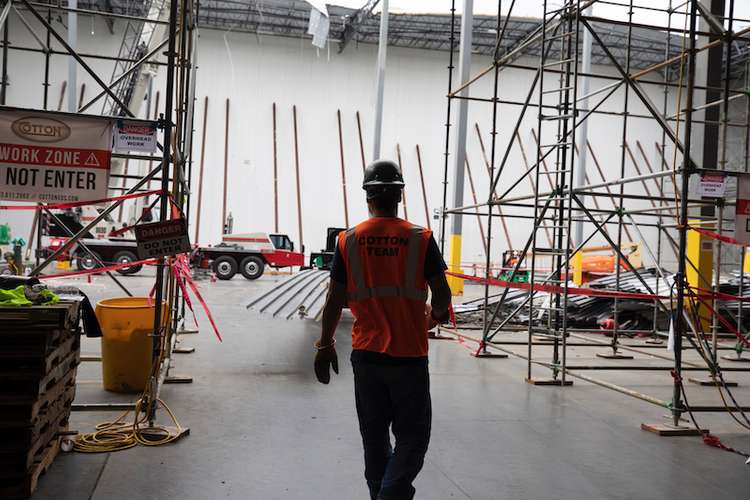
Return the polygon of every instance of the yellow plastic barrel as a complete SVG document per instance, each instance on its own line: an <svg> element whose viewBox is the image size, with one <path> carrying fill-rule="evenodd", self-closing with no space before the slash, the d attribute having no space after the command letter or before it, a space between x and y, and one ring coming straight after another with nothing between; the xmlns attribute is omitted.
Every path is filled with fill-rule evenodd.
<svg viewBox="0 0 750 500"><path fill-rule="evenodd" d="M101 348L103 384L105 390L121 393L141 393L146 386L151 371L152 359L152 334L155 312L155 308L146 297L124 297L100 300L96 306L96 315L102 330Z"/></svg>

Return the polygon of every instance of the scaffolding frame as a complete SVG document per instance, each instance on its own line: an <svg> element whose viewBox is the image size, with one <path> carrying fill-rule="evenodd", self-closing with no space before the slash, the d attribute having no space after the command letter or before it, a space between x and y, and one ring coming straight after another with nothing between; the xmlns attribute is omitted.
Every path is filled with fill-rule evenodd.
<svg viewBox="0 0 750 500"><path fill-rule="evenodd" d="M627 21L592 16L585 11L600 0L565 0L551 7L543 0L543 16L537 28L511 50L503 52L503 32L498 24L495 55L490 66L455 87L452 76L456 18L453 0L444 180L448 183L451 103L458 98L491 105L490 185L486 202L449 208L445 186L443 193L442 244L446 218L468 215L486 218L487 249L484 269L481 338L455 327L440 328L462 341L476 342L476 357L490 357L493 350L527 361L526 380L533 384L570 386L570 376L668 409L675 427L686 412L729 412L744 428L750 426L750 420L732 394L721 373L750 371L746 368L721 366L717 351L735 349L740 356L750 336L742 330L743 301L739 299L736 321L739 333L735 348L718 344L720 325L716 296L706 303L686 280L687 268L695 269L710 292L718 292L723 241L713 238L714 265L712 276L703 276L686 253L689 226L707 224L721 235L733 221L726 218L725 209L735 204L722 198L690 197L690 179L708 172L730 177L749 172L750 132L750 95L746 92L750 73L745 63L740 88L731 87L738 74L733 58L746 51L750 27L734 31L734 0L727 0L729 16L713 14L697 0L669 3L669 9L637 5L631 0L601 2L627 8ZM602 237L615 255L615 291L622 291L622 270L629 269L652 298L654 326L649 332L655 344L623 342L619 323L620 299L614 296L614 328L611 341L599 341L586 334L592 331L569 326L567 313L572 293L570 279L575 255L594 237ZM493 292L493 221L500 216L532 221L532 229L505 282L512 282L523 267L530 275L525 300L503 319L498 318L511 288L504 285L499 293ZM580 125L596 114L606 114L622 120L617 180L607 180L590 143L580 144L576 135ZM672 400L666 401L580 372L597 370L668 371L672 376ZM660 166L653 168L639 141L638 146L649 172L641 172L628 142L629 121L646 118L659 125L661 140L656 143ZM628 358L621 351L637 353L670 362L664 366L629 364L601 365L571 365L566 357L570 347L608 348L613 359ZM682 372L707 371L721 394L722 405L688 405L682 378ZM515 177L507 172L511 150L518 144L527 163L519 131L526 115L536 110L535 161ZM643 68L633 65L633 29L659 32L665 39L663 60ZM535 74L524 101L499 98L500 72L507 67L523 68ZM715 169L693 158L696 126L715 127L719 145ZM719 86L696 84L696 65L700 53L717 48L723 53ZM581 71L581 37L586 31L617 75ZM656 267L655 277L635 268L621 249L632 228ZM618 57L596 27L606 23L626 27L625 53ZM499 145L498 108L500 104L521 107L516 123L507 132L507 147ZM584 180L576 185L576 158L588 150L603 181ZM729 130L738 127L744 139L744 160L731 166L727 149ZM667 14L668 26L633 24L633 17L638 8ZM492 73L494 80L492 97L459 95L475 82ZM744 121L730 121L730 101L745 99ZM671 246L678 268L673 276L665 276L662 265ZM610 83L582 96L581 77ZM646 85L662 87L664 95L660 110L644 89ZM700 326L698 307L709 307L712 320L710 332ZM524 179L533 178L531 195L510 195ZM623 95L617 111L598 109L618 91ZM586 224L590 230L580 241L572 241L573 224ZM670 319L672 335L658 329L657 319L661 312ZM551 361L535 358L535 346L551 346ZM659 239L653 250L640 229L656 230ZM525 331L526 340L496 339L496 335ZM539 58L536 67L517 63L517 58L534 54ZM673 345L673 355L655 352L666 347L656 344L667 337ZM528 318L525 328L508 325L522 311ZM697 351L701 364L683 360L683 351ZM669 116L670 93L677 91L677 112ZM550 379L534 378L534 367L551 371ZM535 304L539 288L548 290L546 304ZM544 247L538 241L538 233L544 230L551 245ZM634 163L638 175L625 176L628 160ZM695 104L697 92L706 92L706 104ZM633 101L646 109L646 113L632 113ZM595 201L609 199L613 208L603 208ZM556 87L544 86L547 77L555 77ZM673 32L684 34L676 48ZM649 209L634 206L634 202L649 202ZM587 206L583 197L594 199L595 208ZM545 258L553 262L545 268L539 262ZM501 175L506 188L498 195ZM720 109L718 116L708 116L711 109ZM499 0L497 16L499 22L503 2ZM542 189L543 174L551 186ZM648 76L661 70L660 80ZM740 295L744 284L744 274L740 274ZM706 24L705 32L698 28L699 20ZM699 46L697 37L709 38ZM593 100L585 109L580 102ZM633 193L641 185L645 193ZM525 346L525 353L512 349Z"/></svg>
<svg viewBox="0 0 750 500"><path fill-rule="evenodd" d="M165 109L156 122L164 134L157 154L112 153L112 158L145 161L152 167L144 176L110 173L109 192L123 191L126 195L148 191L151 182L159 182L160 193L152 206L159 202L159 221L169 220L174 209L187 220L189 215L196 70L197 14L198 4L192 0L163 0L164 7L168 12L168 21L154 19L150 7L133 15L121 14L106 11L66 8L59 1L37 2L26 0L8 0L0 10L0 27L4 28L2 47L2 79L0 83L0 106L6 107L8 64L7 53L12 50L44 53L43 84L43 111L49 111L50 59L54 55L71 58L97 83L101 91L85 104L80 103L77 113L67 113L78 116L104 98L107 115L100 116L138 120L130 110L132 83L144 64L166 67L166 79L164 85ZM173 257L157 258L154 288L155 315L152 339L152 357L154 363L146 394L141 403L95 403L73 404L73 411L112 411L140 409L153 427L162 385L170 381L171 357L177 339L178 327L185 320L185 297L169 267ZM140 27L163 25L167 31L167 37L151 50L139 50L138 58L127 57L131 52L121 50L117 57L95 54L84 54L72 48L53 24L53 12L76 12L109 20L122 19L128 23L128 30L133 31L133 22ZM94 258L100 268L102 263L80 240L97 224L122 205L125 200L117 200L104 207L96 218L76 233L69 232L71 237L41 262L37 251L37 263L29 275L38 277L57 257L77 244ZM42 26L45 36L39 36L32 25L24 20L23 25L39 43L40 48L19 46L8 42L8 14L12 7L23 20L21 12L29 14ZM115 61L115 69L108 83L105 76L92 69L86 61L93 59ZM44 203L38 203L36 220L40 220L42 211L55 218ZM125 293L132 295L112 273L107 273ZM41 223L37 223L37 249L41 241ZM122 46L136 35L126 32ZM63 50L52 49L52 39L62 46ZM162 50L166 60L157 60Z"/></svg>

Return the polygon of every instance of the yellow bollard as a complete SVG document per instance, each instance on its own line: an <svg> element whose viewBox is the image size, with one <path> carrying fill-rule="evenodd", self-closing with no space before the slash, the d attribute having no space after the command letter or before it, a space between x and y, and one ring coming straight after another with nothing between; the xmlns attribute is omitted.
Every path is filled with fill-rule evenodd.
<svg viewBox="0 0 750 500"><path fill-rule="evenodd" d="M460 265L461 257L461 235L451 235L451 253L450 262L448 266L450 272L464 274ZM464 289L464 279L452 276L448 276L447 280L452 292L453 296L463 295Z"/></svg>
<svg viewBox="0 0 750 500"><path fill-rule="evenodd" d="M697 232L693 230L688 230L687 239L686 262L686 278L689 285L694 288L698 288L709 290L712 288L713 261L713 240L709 237ZM711 312L705 305L698 303L697 305L702 329L705 332L711 332L712 317ZM709 230L715 230L713 225L703 224L699 227ZM696 220L690 220L688 224L695 224L696 226L701 222Z"/></svg>
<svg viewBox="0 0 750 500"><path fill-rule="evenodd" d="M573 267L573 281L577 286L581 286L583 283L583 271L582 267L583 257L583 253L579 251L580 252L575 253L571 259Z"/></svg>

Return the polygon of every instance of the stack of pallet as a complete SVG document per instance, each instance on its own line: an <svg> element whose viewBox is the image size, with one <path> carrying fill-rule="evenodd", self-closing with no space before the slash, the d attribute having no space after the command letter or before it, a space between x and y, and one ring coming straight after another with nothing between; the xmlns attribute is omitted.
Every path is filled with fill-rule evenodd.
<svg viewBox="0 0 750 500"><path fill-rule="evenodd" d="M75 393L76 370L80 360L79 310L77 302L62 302L56 305L24 307L0 307L0 499L29 498L36 488L39 477L47 469L59 452L62 431L66 430Z"/></svg>

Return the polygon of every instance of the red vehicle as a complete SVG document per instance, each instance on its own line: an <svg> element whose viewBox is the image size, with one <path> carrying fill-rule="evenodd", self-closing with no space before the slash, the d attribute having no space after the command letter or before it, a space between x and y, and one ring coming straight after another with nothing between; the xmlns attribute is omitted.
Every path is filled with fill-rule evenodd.
<svg viewBox="0 0 750 500"><path fill-rule="evenodd" d="M252 280L261 277L267 265L273 268L280 268L304 265L304 253L294 252L294 244L287 235L281 234L251 233L249 234L224 235L220 244L213 246L197 248L192 257L192 263L194 267L202 269L212 269L219 280L231 280L238 271L247 279Z"/></svg>

